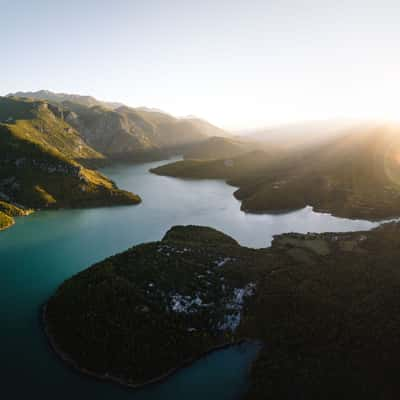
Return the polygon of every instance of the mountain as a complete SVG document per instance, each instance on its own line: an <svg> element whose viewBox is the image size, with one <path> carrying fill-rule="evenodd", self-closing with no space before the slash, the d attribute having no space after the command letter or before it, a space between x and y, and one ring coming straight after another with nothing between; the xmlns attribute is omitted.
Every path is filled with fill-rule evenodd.
<svg viewBox="0 0 400 400"><path fill-rule="evenodd" d="M168 158L171 153L180 153L188 146L203 141L210 136L225 136L229 134L203 120L192 118L176 118L170 115L153 109L139 108L135 109L122 105L111 107L108 103L100 102L90 96L84 96L57 94L45 91L31 93L27 92L17 93L28 97L45 99L62 110L66 122L78 132L83 140L93 149L111 160L128 161L137 161Z"/></svg>
<svg viewBox="0 0 400 400"><path fill-rule="evenodd" d="M184 118L180 118L180 119L188 122L192 126L203 133L205 135L209 137L217 136L218 137L228 137L228 138L232 136L232 134L224 130L217 127L202 119L192 116Z"/></svg>
<svg viewBox="0 0 400 400"><path fill-rule="evenodd" d="M232 158L244 153L254 150L259 146L256 143L243 141L232 138L222 137L210 137L204 141L191 146L183 153L185 159L196 159L207 160L227 158Z"/></svg>
<svg viewBox="0 0 400 400"><path fill-rule="evenodd" d="M138 196L118 189L114 183L100 173L84 167L77 161L103 160L104 156L89 147L76 131L62 119L62 115L59 108L43 101L16 98L12 97L3 98L0 101L0 200L7 202L10 207L15 206L22 209L30 209L101 206L123 204L136 204L141 201ZM3 207L0 211L10 217L15 216Z"/></svg>
<svg viewBox="0 0 400 400"><path fill-rule="evenodd" d="M265 128L239 132L238 136L244 140L248 141L252 140L257 142L272 145L277 145L282 148L299 150L314 145L321 145L330 141L336 137L340 137L344 132L356 127L361 124L353 121L334 121L313 121L300 123L296 123Z"/></svg>
<svg viewBox="0 0 400 400"><path fill-rule="evenodd" d="M151 111L138 110L124 106L112 111L99 106L87 107L64 101L66 111L66 121L80 132L82 136L90 146L112 159L126 160L144 158L153 155L163 158L170 151L204 140L207 136L198 128L194 126L188 121L175 118L167 114Z"/></svg>
<svg viewBox="0 0 400 400"><path fill-rule="evenodd" d="M396 399L400 394L397 366L400 357L399 334L400 275L397 268L400 255L400 224L391 222L368 232L308 234L287 234L276 236L270 248L252 249L242 247L233 239L211 228L190 226L173 227L161 241L138 245L94 265L64 282L49 300L43 311L43 322L52 347L62 359L85 374L137 387L163 378L218 347L233 345L245 340L264 344L250 370L249 392L245 398L254 400L270 398L279 399Z"/></svg>
<svg viewBox="0 0 400 400"><path fill-rule="evenodd" d="M228 182L253 175L256 171L261 170L274 161L277 155L266 151L255 151L247 152L236 157L213 160L202 159L187 159L163 165L159 167L149 170L153 173L160 175L175 177L201 179L223 179L228 181Z"/></svg>
<svg viewBox="0 0 400 400"><path fill-rule="evenodd" d="M183 161L156 168L152 172L163 175L198 178L219 178L228 180L230 184L240 188L234 194L242 203L242 210L249 212L284 212L299 209L311 204L316 210L344 217L374 219L389 218L400 215L400 127L385 125L365 125L342 132L340 136L332 138L330 142L309 146L299 150L266 153L260 152L246 154L231 160L203 161Z"/></svg>
<svg viewBox="0 0 400 400"><path fill-rule="evenodd" d="M65 101L68 101L87 106L89 107L94 106L100 106L109 108L114 109L123 106L123 103L111 102L105 102L98 100L91 96L79 95L75 94L57 93L52 92L47 90L40 90L33 92L24 92L22 91L8 94L7 97L31 98L35 99L48 101L54 103L61 103Z"/></svg>
<svg viewBox="0 0 400 400"><path fill-rule="evenodd" d="M44 101L11 97L0 97L0 123L7 124L10 129L21 136L42 145L43 148L55 149L59 151L63 156L77 160L103 160L105 156L96 151L87 144L78 132L67 123L62 117L62 109L57 106Z"/></svg>

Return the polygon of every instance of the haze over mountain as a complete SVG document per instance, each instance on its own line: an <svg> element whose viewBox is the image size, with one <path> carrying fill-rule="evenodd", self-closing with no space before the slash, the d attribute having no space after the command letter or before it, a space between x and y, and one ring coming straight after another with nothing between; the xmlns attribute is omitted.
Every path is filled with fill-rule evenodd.
<svg viewBox="0 0 400 400"><path fill-rule="evenodd" d="M319 141L308 146L283 148L268 152L260 151L252 152L228 159L208 161L185 160L156 168L152 172L163 175L197 178L218 178L223 179L240 188L234 193L236 197L242 201L242 209L249 212L280 212L294 210L310 205L319 211L325 211L342 217L375 219L400 216L400 126L376 125L362 125L335 133L323 142Z"/></svg>
<svg viewBox="0 0 400 400"><path fill-rule="evenodd" d="M270 145L278 145L283 148L291 149L300 149L312 145L321 144L343 134L343 131L359 126L366 126L363 122L351 120L328 120L326 121L313 121L284 124L262 128L239 131L236 134L244 140L260 142Z"/></svg>

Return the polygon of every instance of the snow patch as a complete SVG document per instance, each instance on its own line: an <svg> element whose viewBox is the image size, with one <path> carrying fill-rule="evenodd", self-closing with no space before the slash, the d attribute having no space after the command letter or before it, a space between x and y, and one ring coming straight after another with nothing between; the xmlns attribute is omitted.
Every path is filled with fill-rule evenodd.
<svg viewBox="0 0 400 400"><path fill-rule="evenodd" d="M234 288L232 297L231 301L226 304L226 310L231 311L225 315L223 321L218 324L217 328L222 331L226 331L229 330L233 332L237 329L240 324L241 318L241 313L244 303L245 298L253 296L255 294L256 284L251 282L243 288Z"/></svg>
<svg viewBox="0 0 400 400"><path fill-rule="evenodd" d="M214 265L215 263L217 267L221 267L225 265L227 262L234 261L234 259L230 257L228 257L214 261Z"/></svg>

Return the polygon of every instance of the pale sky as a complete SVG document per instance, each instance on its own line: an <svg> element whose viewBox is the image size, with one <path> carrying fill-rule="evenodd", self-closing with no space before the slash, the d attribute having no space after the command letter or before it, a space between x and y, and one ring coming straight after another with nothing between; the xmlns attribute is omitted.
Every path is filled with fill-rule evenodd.
<svg viewBox="0 0 400 400"><path fill-rule="evenodd" d="M227 129L253 128L271 124L336 118L399 119L400 69L400 0L172 0L71 0L67 1L43 0L0 0L0 95L21 90L47 89L52 91L94 95L101 100L120 101L132 106L156 107L178 116L193 114Z"/></svg>

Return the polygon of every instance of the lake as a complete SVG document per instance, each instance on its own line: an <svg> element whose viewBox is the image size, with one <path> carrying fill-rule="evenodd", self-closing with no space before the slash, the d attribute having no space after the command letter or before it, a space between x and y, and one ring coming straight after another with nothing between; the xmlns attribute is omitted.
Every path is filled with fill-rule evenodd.
<svg viewBox="0 0 400 400"><path fill-rule="evenodd" d="M30 397L45 399L69 399L73 398L150 400L157 399L226 400L235 399L246 389L249 365L256 355L258 347L250 344L226 349L213 353L173 376L163 383L140 390L129 390L110 383L101 382L79 375L63 364L49 349L39 322L40 307L64 280L99 260L142 242L159 240L171 226L179 224L191 224L206 225L219 229L237 239L242 245L254 247L265 247L269 245L273 235L285 232L303 232L344 231L370 229L378 224L366 221L348 220L313 212L310 207L291 213L279 215L253 215L240 212L240 204L232 195L235 189L220 181L210 180L182 180L149 174L148 169L164 163L158 162L129 166L115 166L103 170L121 187L139 194L143 200L142 205L82 210L66 210L39 212L28 217L17 219L17 224L10 229L0 233L0 328L1 380L3 397L7 399L24 399Z"/></svg>

